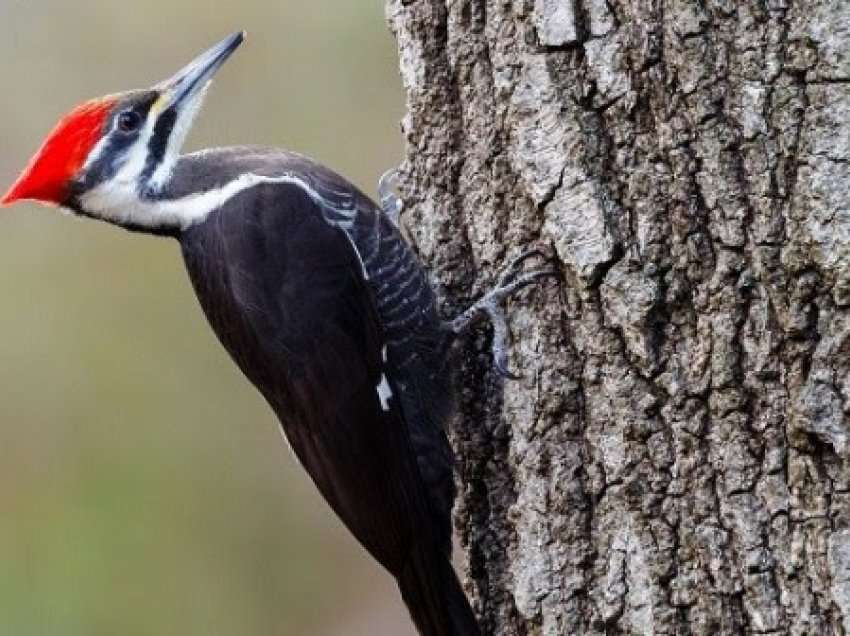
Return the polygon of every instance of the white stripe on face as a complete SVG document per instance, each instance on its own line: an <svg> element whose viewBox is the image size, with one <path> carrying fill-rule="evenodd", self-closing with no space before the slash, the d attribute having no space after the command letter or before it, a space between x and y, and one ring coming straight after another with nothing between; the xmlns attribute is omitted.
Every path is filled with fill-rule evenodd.
<svg viewBox="0 0 850 636"><path fill-rule="evenodd" d="M109 182L136 185L144 169L148 153L148 146L153 133L158 116L161 111L162 96L152 104L148 110L144 124L137 134L135 139L129 147L122 149L121 154L111 158L106 156L107 160L121 162L120 167L116 173L109 177ZM116 139L120 117L120 114L113 116L110 128L100 139L89 154L80 174L85 175L98 164ZM126 111L135 110L134 104L126 102Z"/></svg>
<svg viewBox="0 0 850 636"><path fill-rule="evenodd" d="M185 104L180 107L175 123L170 132L164 157L153 173L145 186L154 192L161 191L170 179L184 143L194 121L203 103L210 85L209 81L200 91L191 98L191 102Z"/></svg>
<svg viewBox="0 0 850 636"><path fill-rule="evenodd" d="M136 141L131 147L126 156L124 164L109 181L134 187L138 187L139 181L145 167L149 150L149 142L153 135L155 125L161 110L162 96L150 107L144 126L140 132Z"/></svg>

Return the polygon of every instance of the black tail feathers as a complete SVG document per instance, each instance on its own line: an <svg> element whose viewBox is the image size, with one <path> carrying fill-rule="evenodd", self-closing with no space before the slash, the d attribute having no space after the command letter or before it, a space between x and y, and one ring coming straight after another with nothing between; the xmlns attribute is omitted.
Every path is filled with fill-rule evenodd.
<svg viewBox="0 0 850 636"><path fill-rule="evenodd" d="M416 549L398 579L398 583L404 601L421 636L480 636L481 632L465 594L448 557L438 549L426 552Z"/></svg>

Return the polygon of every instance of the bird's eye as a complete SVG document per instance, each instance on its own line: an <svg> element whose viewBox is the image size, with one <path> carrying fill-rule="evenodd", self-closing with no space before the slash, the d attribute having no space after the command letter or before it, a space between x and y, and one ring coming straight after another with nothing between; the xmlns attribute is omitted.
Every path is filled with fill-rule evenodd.
<svg viewBox="0 0 850 636"><path fill-rule="evenodd" d="M117 126L120 131L125 132L132 132L138 129L141 123L141 117L136 111L123 111L118 117Z"/></svg>

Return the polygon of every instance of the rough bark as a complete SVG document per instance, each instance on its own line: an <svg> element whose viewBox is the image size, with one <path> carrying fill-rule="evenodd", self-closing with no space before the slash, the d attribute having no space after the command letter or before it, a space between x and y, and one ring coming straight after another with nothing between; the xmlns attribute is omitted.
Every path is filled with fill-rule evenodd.
<svg viewBox="0 0 850 636"><path fill-rule="evenodd" d="M525 373L524 380L504 384L492 376L485 329L464 350L461 410L453 431L460 489L457 515L471 593L488 634L841 634L850 632L850 164L850 2L842 0L388 0L388 19L398 42L408 110L402 124L407 146L402 186L407 227L451 315L492 284L500 265L524 248L539 244L556 255L565 280L529 292L509 306L513 364Z"/></svg>

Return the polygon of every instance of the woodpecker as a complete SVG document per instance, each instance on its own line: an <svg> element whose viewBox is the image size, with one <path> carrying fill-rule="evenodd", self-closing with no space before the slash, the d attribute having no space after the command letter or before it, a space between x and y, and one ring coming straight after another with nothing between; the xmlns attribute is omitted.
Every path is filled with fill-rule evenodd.
<svg viewBox="0 0 850 636"><path fill-rule="evenodd" d="M336 173L297 153L267 148L230 146L181 155L181 149L214 74L243 42L244 32L227 37L167 80L147 89L111 95L83 103L62 118L0 203L32 200L137 232L177 239L199 303L218 339L275 412L296 455L328 503L366 550L394 576L420 635L427 636L480 635L475 616L451 564L451 511L454 498L453 453L444 430L452 405L447 359L454 340L482 315L493 322L495 366L500 373L508 375L505 351L506 326L500 303L512 293L555 273L548 270L528 271L523 264L538 252L524 253L509 266L497 287L454 320L441 321L427 276L397 227L401 203L393 191L393 173L380 180L381 207Z"/></svg>

